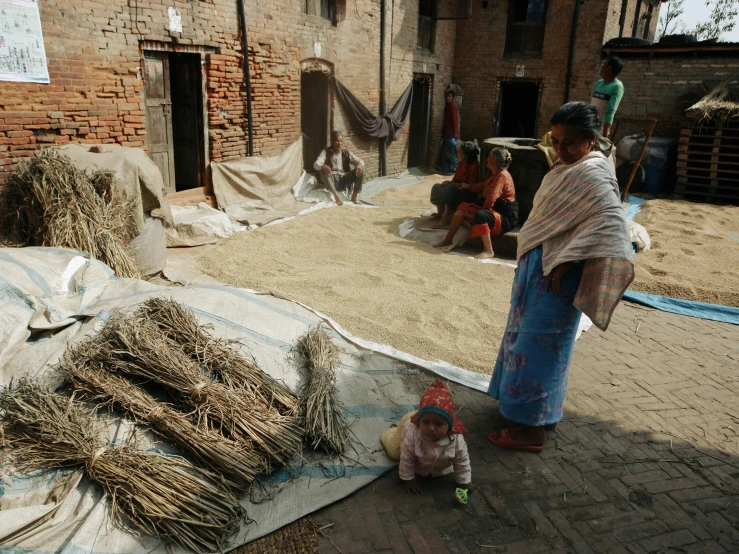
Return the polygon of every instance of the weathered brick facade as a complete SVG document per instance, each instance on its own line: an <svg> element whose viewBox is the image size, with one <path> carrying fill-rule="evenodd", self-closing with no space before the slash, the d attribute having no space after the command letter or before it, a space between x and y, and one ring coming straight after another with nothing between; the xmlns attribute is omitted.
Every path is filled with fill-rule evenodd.
<svg viewBox="0 0 739 554"><path fill-rule="evenodd" d="M0 183L16 161L45 145L72 142L113 142L132 147L147 147L147 123L144 93L144 51L184 52L199 55L202 77L204 162L232 159L248 153L246 98L237 0L45 0L39 3L51 81L48 85L0 82ZM574 0L549 0L541 58L518 58L504 54L508 9L506 0L471 1L469 18L461 20L445 19L459 16L460 0L438 0L433 53L418 48L419 2L415 0L387 0L385 61L387 108L391 108L416 74L431 80L431 101L428 146L422 161L432 166L437 160L444 106L444 90L455 80L465 94L461 116L463 138L495 136L501 83L509 81L533 82L539 88L536 135L542 133L551 114L563 101ZM380 82L380 0L337 0L335 21L304 13L306 0L245 0L251 70L255 155L275 155L301 135L301 73L320 69L340 80L374 113L379 114ZM585 1L579 17L570 98L588 100L597 75L602 44L619 31L623 0ZM330 108L331 128L344 129L349 146L365 160L369 178L379 174L379 141L364 136L334 96ZM407 168L409 140L408 125L401 139L389 145L387 156L389 174ZM182 33L169 31L167 8L176 8L182 16ZM628 0L623 35L631 35L637 0ZM516 77L516 66L524 65L524 77ZM655 12L649 34L658 20Z"/></svg>
<svg viewBox="0 0 739 554"><path fill-rule="evenodd" d="M18 159L45 145L69 142L116 142L126 146L146 147L143 69L143 51L157 50L199 53L201 58L207 135L206 161L231 159L247 154L247 120L237 0L137 0L47 0L39 3L51 81L48 85L0 82L0 182ZM250 52L255 154L270 155L278 153L300 136L301 71L319 68L329 71L373 111L379 115L380 0L337 0L335 24L323 18L304 14L304 0L245 0ZM430 145L438 145L443 109L443 90L451 83L456 25L455 21L438 21L434 54L417 49L418 1L404 0L387 3L386 71L387 105L390 109L412 79L414 71L433 76ZM362 137L336 99L332 99L332 127L347 130L349 145L366 161L368 177L379 174L379 141ZM406 168L408 133L388 148L388 172L395 172ZM182 33L168 31L167 7L175 7L182 16ZM457 0L439 0L438 16L456 16ZM434 148L429 148L428 159L436 155Z"/></svg>
<svg viewBox="0 0 739 554"><path fill-rule="evenodd" d="M539 91L535 136L539 136L547 131L547 122L556 109L564 102L570 38L576 0L549 0L546 19L543 49L540 57L528 57L504 53L509 13L505 2L473 2L471 18L458 24L454 79L465 91L466 118L462 122L463 137L483 139L497 134L501 82L528 82L537 84ZM600 68L602 44L619 35L622 0L585 1L580 8L572 69L572 76L569 100L589 101ZM632 26L638 0L628 0L623 36L632 36ZM648 37L653 38L657 23L658 10L654 9ZM524 77L516 77L516 66L524 66ZM640 32L645 30L642 22Z"/></svg>

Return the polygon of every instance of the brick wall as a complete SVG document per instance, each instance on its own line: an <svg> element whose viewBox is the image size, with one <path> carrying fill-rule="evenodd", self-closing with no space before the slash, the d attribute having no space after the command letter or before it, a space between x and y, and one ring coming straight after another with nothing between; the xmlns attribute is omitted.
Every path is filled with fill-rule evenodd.
<svg viewBox="0 0 739 554"><path fill-rule="evenodd" d="M146 147L146 131L142 73L142 42L148 41L162 49L211 52L203 54L206 65L208 103L207 107L210 136L209 155L214 159L245 153L243 94L240 69L241 58L237 32L236 3L219 0L192 2L183 1L130 3L126 0L48 0L39 3L51 84L0 83L0 183L18 159L45 145L71 142L88 143L116 143L130 147ZM167 6L175 7L182 13L183 33L168 32Z"/></svg>
<svg viewBox="0 0 739 554"><path fill-rule="evenodd" d="M203 63L208 158L217 161L246 155L248 145L241 45L236 0L138 0L48 0L39 3L51 83L46 85L0 82L0 183L16 161L44 145L71 142L116 142L125 146L146 147L146 131L142 73L142 41L158 49L200 52ZM245 0L250 47L255 155L275 155L300 136L300 77L302 68L320 57L320 65L327 68L377 115L379 111L380 0L337 0L337 25L320 18L303 14L303 0ZM443 90L451 81L455 42L455 21L438 21L434 54L418 52L416 45L418 2L414 0L388 0L386 51L387 105L390 109L408 85L415 71L434 75L430 145L438 143L443 112ZM348 144L366 161L368 178L377 175L379 162L378 140L362 137L337 100L332 101L332 128L347 130ZM388 148L388 171L405 170L407 155L407 134ZM168 32L167 7L176 7L182 16L183 33ZM456 16L457 0L439 0L439 16ZM429 160L437 155L431 148Z"/></svg>
<svg viewBox="0 0 739 554"><path fill-rule="evenodd" d="M654 40L660 12L660 6L655 6L650 20L643 18L648 12L649 6L646 0L643 0L639 13L639 23L636 34L633 33L634 29L633 26L639 0L628 0L626 7L622 35L624 37L630 37L635 36L643 39L645 27L648 23L649 28L646 39L650 40ZM608 18L606 23L605 36L605 41L619 37L621 14L623 4L622 0L609 0Z"/></svg>
<svg viewBox="0 0 739 554"><path fill-rule="evenodd" d="M619 135L622 137L632 131L645 132L648 126L646 122L653 119L659 120L654 134L661 136L678 137L685 110L701 98L717 83L728 79L739 84L739 51L735 51L733 57L710 57L707 52L695 56L691 53L681 57L666 57L657 52L649 57L634 58L625 53L619 54L618 49L613 49L614 54L623 56L625 62L623 71L619 77L624 84L625 92L616 116L616 122L619 122Z"/></svg>
<svg viewBox="0 0 739 554"><path fill-rule="evenodd" d="M504 52L507 21L507 8L492 1L485 10L481 2L474 2L471 17L458 25L454 78L464 88L464 101L467 108L462 125L462 137L483 139L493 136L496 128L499 97L499 86L502 81L520 80L538 83L540 88L538 125L535 134L540 135L548 130L547 122L553 113L564 101L570 34L575 5L572 0L550 0L548 9L542 56L538 59L507 56ZM600 53L603 41L608 2L585 2L580 11L570 95L570 100L589 100L599 67ZM516 65L525 65L525 76L521 79L516 77Z"/></svg>
<svg viewBox="0 0 739 554"><path fill-rule="evenodd" d="M538 83L540 92L536 135L540 136L547 131L549 118L564 101L570 37L575 5L574 0L549 0L542 55L537 59L510 56L504 53L508 11L505 2L489 2L486 10L480 2L473 2L472 14L469 19L458 24L454 77L464 90L464 100L467 111L462 123L463 138L487 138L495 135L500 97L500 83L506 81L528 81ZM599 0L582 3L579 16L573 63L569 100L589 101L599 72L602 44L617 35L623 0ZM629 0L624 35L630 35L630 24L633 20L637 0ZM525 65L525 77L516 78L517 65ZM653 18L656 26L657 9Z"/></svg>

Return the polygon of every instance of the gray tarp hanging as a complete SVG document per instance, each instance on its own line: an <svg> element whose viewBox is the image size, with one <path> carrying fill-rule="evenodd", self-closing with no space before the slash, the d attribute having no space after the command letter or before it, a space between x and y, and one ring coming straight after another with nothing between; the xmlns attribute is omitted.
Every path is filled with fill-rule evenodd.
<svg viewBox="0 0 739 554"><path fill-rule="evenodd" d="M398 139L410 112L412 96L412 82L406 89L390 112L379 117L372 114L367 107L336 79L335 81L337 95L345 107L349 110L360 125L363 131L370 136L379 138L388 137L390 141Z"/></svg>

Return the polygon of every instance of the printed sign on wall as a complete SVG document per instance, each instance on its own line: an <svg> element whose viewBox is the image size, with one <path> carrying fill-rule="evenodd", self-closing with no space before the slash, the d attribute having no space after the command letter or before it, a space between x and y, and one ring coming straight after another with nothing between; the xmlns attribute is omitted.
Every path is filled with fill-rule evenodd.
<svg viewBox="0 0 739 554"><path fill-rule="evenodd" d="M38 5L38 0L0 0L0 80L24 82L50 83Z"/></svg>

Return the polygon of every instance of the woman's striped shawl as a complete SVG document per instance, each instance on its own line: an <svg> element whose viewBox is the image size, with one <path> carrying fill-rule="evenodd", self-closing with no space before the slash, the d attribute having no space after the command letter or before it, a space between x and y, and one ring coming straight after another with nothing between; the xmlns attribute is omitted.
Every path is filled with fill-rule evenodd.
<svg viewBox="0 0 739 554"><path fill-rule="evenodd" d="M518 257L542 244L544 275L548 275L554 267L566 262L577 261L585 262L581 281L573 304L592 319L596 326L603 330L608 327L613 312L634 277L633 253L626 218L619 199L618 185L611 166L604 155L599 152L592 152L573 164L555 166L545 177L534 199L533 208L518 236Z"/></svg>

